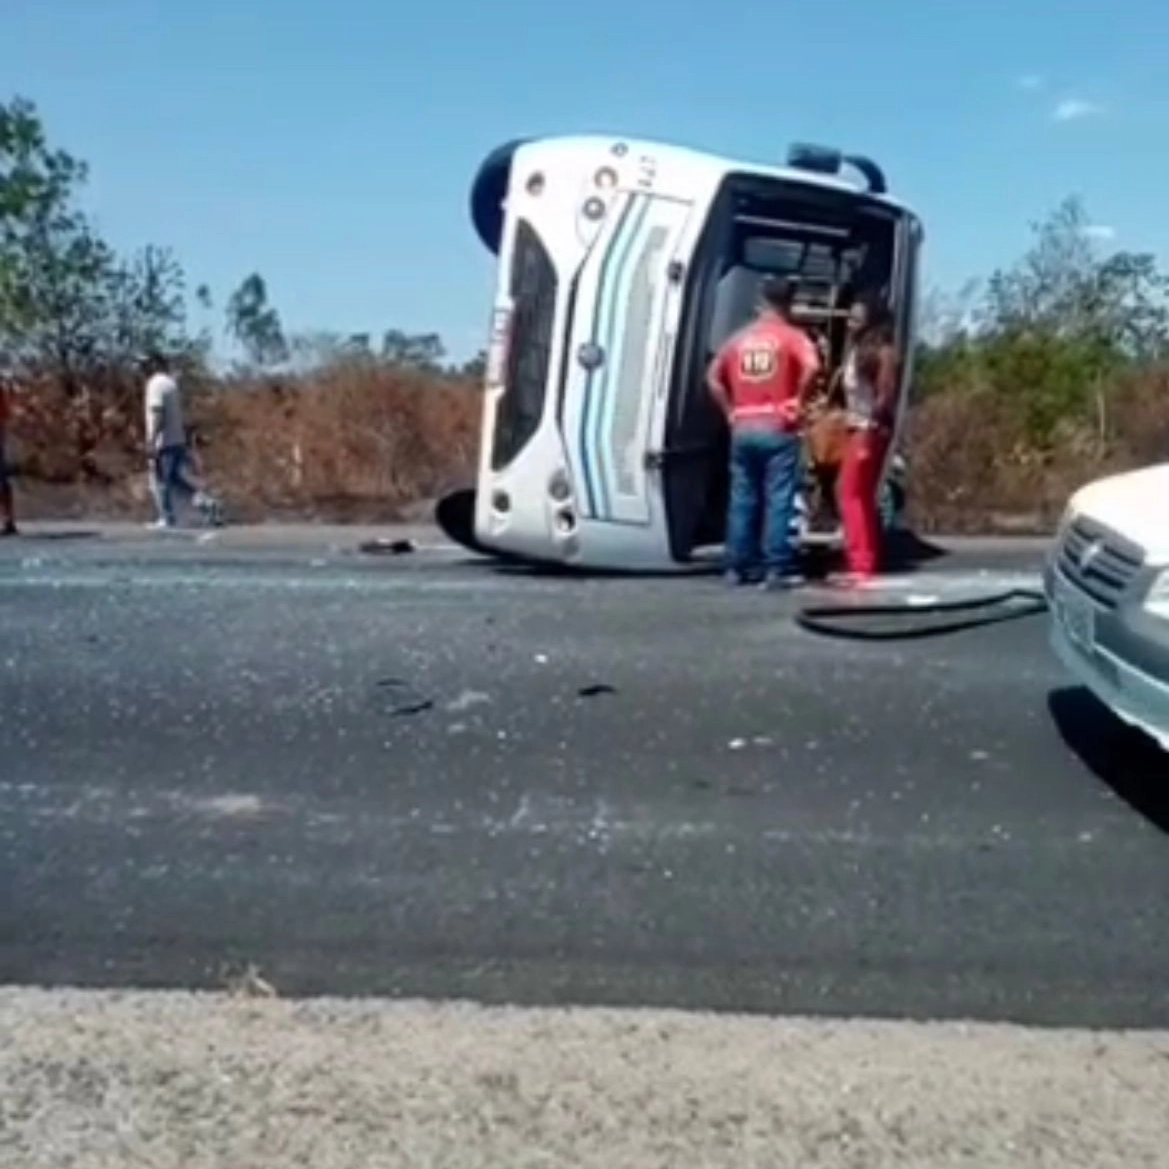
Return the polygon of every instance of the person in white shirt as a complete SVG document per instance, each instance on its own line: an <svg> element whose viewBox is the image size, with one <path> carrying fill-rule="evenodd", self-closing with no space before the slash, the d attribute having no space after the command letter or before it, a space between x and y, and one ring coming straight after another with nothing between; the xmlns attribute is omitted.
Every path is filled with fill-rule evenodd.
<svg viewBox="0 0 1169 1169"><path fill-rule="evenodd" d="M146 363L148 376L145 386L145 432L150 473L150 485L158 515L152 526L159 528L172 528L176 525L175 492L188 496L207 522L219 522L220 510L218 502L194 482L190 474L190 455L183 418L180 391L167 360L161 354L152 354Z"/></svg>

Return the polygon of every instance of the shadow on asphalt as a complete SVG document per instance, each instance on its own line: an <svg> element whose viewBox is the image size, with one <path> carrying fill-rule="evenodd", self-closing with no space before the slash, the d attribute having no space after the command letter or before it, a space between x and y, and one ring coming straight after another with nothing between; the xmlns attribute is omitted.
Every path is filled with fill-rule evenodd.
<svg viewBox="0 0 1169 1169"><path fill-rule="evenodd" d="M1121 721L1089 691L1083 688L1066 688L1052 692L1048 698L1049 711L1064 742L1090 770L1123 800L1163 832L1169 835L1169 757L1148 737Z"/></svg>
<svg viewBox="0 0 1169 1169"><path fill-rule="evenodd" d="M910 571L918 567L949 555L944 548L907 530L900 530L889 534L886 540L886 554L888 571L895 573Z"/></svg>
<svg viewBox="0 0 1169 1169"><path fill-rule="evenodd" d="M907 530L899 530L887 534L884 540L884 571L889 574L902 575L910 574L927 564L950 555L947 550ZM844 567L842 549L813 546L805 552L806 571L810 578L821 578Z"/></svg>
<svg viewBox="0 0 1169 1169"><path fill-rule="evenodd" d="M497 573L514 576L541 576L589 578L620 578L634 575L644 579L718 575L721 571L721 564L717 556L712 554L709 561L690 564L682 571L643 571L635 573L598 570L581 570L558 565L537 565L515 561L496 561L491 566ZM900 575L910 574L926 564L949 555L947 550L910 532L896 532L887 539L885 572ZM844 566L840 549L812 545L803 554L803 568L809 580L821 580Z"/></svg>
<svg viewBox="0 0 1169 1169"><path fill-rule="evenodd" d="M32 543L59 542L71 542L100 539L101 531L85 529L72 529L49 532L31 532L22 531L17 540L21 545Z"/></svg>

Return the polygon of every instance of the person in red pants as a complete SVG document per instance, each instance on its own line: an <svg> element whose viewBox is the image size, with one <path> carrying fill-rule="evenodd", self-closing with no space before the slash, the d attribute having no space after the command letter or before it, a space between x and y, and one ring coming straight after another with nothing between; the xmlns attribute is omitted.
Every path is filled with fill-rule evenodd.
<svg viewBox="0 0 1169 1169"><path fill-rule="evenodd" d="M900 378L899 356L893 335L892 316L882 299L868 296L853 303L848 324L850 337L842 377L846 408L847 442L838 481L838 502L843 528L847 572L837 582L846 587L864 587L880 570L881 528L878 507L879 482L892 436Z"/></svg>

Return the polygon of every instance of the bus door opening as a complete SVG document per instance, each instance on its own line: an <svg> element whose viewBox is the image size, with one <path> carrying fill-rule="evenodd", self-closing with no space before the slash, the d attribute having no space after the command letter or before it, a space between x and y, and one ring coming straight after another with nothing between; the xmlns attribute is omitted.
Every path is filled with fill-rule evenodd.
<svg viewBox="0 0 1169 1169"><path fill-rule="evenodd" d="M796 318L820 345L825 363L818 408L828 409L828 396L845 351L845 323L852 300L860 292L875 291L892 298L895 217L862 196L780 180L733 176L716 202L692 263L684 304L662 463L663 485L673 558L684 563L701 547L723 543L729 483L729 437L725 420L714 406L705 387L705 367L723 342L751 319L756 309L759 283L766 274L788 276L797 280ZM812 463L804 492L809 504L834 511L834 482L823 467Z"/></svg>

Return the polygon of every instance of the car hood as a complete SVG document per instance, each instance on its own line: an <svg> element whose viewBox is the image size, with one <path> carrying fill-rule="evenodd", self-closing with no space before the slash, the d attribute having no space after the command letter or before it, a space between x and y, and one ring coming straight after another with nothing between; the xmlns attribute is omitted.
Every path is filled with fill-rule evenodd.
<svg viewBox="0 0 1169 1169"><path fill-rule="evenodd" d="M1088 484L1075 493L1070 502L1070 511L1106 525L1146 549L1148 564L1169 565L1169 462L1138 470L1104 478Z"/></svg>

